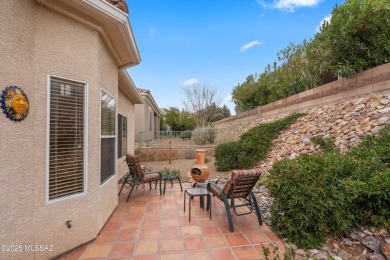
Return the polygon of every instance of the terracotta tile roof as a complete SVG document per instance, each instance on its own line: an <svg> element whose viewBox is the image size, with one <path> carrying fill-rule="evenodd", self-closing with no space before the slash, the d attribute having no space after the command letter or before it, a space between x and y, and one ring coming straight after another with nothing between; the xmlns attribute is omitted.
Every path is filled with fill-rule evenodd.
<svg viewBox="0 0 390 260"><path fill-rule="evenodd" d="M146 93L151 94L150 91L151 90L141 88L137 88L138 92L141 93Z"/></svg>
<svg viewBox="0 0 390 260"><path fill-rule="evenodd" d="M105 0L117 8L128 14L128 8L126 3L125 0Z"/></svg>

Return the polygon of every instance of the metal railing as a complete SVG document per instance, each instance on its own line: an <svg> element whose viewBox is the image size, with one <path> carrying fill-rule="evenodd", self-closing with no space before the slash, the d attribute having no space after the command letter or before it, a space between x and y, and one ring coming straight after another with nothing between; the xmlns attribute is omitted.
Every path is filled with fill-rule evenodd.
<svg viewBox="0 0 390 260"><path fill-rule="evenodd" d="M163 131L144 133L146 132L139 132L137 141L139 148L149 147L158 148L166 148L170 147L175 148L201 147L212 147L217 146L214 144L215 136L215 131L205 130L201 130L197 129L195 132L190 130L184 131Z"/></svg>

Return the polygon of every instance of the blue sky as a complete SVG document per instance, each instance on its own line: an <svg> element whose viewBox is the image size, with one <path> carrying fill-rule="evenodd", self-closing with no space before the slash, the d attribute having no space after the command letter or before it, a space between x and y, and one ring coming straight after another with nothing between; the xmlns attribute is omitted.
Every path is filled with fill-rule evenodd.
<svg viewBox="0 0 390 260"><path fill-rule="evenodd" d="M229 101L233 88L238 84L243 83L248 75L263 72L266 65L277 60L277 53L287 46L289 42L299 43L314 36L322 20L329 16L334 6L342 4L344 0L127 0L130 21L142 60L140 64L128 70L136 86L150 90L159 107L183 107L182 102L185 98L183 89L194 83L210 86L217 89L222 105L226 104L234 115L234 103Z"/></svg>

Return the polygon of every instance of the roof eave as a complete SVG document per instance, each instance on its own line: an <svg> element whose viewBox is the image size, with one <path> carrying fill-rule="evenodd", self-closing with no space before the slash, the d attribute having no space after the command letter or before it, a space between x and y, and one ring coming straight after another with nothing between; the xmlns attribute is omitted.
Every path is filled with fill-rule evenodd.
<svg viewBox="0 0 390 260"><path fill-rule="evenodd" d="M127 14L106 1L98 0L58 0L54 1L50 0L35 0L39 3L46 7L81 23L95 30L99 33L116 62L118 66L118 69L125 69L136 65L141 62L141 58L138 49Z"/></svg>
<svg viewBox="0 0 390 260"><path fill-rule="evenodd" d="M118 71L118 76L119 88L128 98L134 102L134 104L143 104L143 100L130 76L125 69L120 71Z"/></svg>

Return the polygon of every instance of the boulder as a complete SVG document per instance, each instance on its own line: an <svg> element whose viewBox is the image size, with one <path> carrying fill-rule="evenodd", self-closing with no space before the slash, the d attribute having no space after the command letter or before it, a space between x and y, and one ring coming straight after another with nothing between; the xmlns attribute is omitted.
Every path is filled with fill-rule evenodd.
<svg viewBox="0 0 390 260"><path fill-rule="evenodd" d="M363 245L375 252L380 254L381 253L381 249L380 240L370 235L368 235L362 239L361 242Z"/></svg>

